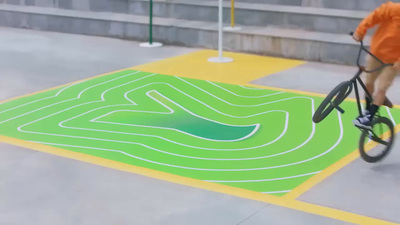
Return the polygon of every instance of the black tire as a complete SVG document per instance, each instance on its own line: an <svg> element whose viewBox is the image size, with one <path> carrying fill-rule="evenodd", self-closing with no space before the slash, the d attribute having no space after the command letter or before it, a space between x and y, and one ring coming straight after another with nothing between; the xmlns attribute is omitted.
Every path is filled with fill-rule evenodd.
<svg viewBox="0 0 400 225"><path fill-rule="evenodd" d="M340 109L339 106L349 95L351 92L353 87L351 81L345 81L336 86L327 96L319 106L315 112L312 119L314 123L318 123L320 122L328 116L334 108Z"/></svg>
<svg viewBox="0 0 400 225"><path fill-rule="evenodd" d="M372 163L378 162L384 158L390 151L393 145L394 139L394 126L392 122L388 118L384 117L378 117L372 121L372 128L373 132L366 130L362 132L359 142L359 149L361 157L367 162ZM367 149L367 142L368 140L378 145L371 149ZM381 134L385 134L384 138Z"/></svg>

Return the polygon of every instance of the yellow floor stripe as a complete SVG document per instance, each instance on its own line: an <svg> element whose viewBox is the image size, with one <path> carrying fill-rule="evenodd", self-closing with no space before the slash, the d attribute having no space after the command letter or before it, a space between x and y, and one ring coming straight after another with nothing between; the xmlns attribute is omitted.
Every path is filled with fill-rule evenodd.
<svg viewBox="0 0 400 225"><path fill-rule="evenodd" d="M200 51L151 63L133 67L133 69L147 72L178 76L204 80L234 84L245 84L256 79L292 68L305 63L304 61L286 59L260 56L240 53L224 52L224 56L233 58L235 60L230 63L213 63L206 61L210 57L218 56L218 52L213 50L203 50Z"/></svg>
<svg viewBox="0 0 400 225"><path fill-rule="evenodd" d="M179 176L149 169L140 167L117 162L110 160L84 154L49 146L17 139L0 135L0 141L8 144L31 149L47 153L93 164L126 172L128 172L179 184L231 195L253 200L267 203L289 208L313 214L353 223L360 224L389 225L396 224L394 223L356 214L303 202L261 193L246 190L214 183L211 183L189 178Z"/></svg>
<svg viewBox="0 0 400 225"><path fill-rule="evenodd" d="M123 71L130 68L125 68L127 69L123 69L107 73L95 76L80 80L72 82L54 87L47 89L31 93L25 95L19 96L9 99L0 101L0 104L7 102L8 102L25 97L31 96L37 94L45 92L59 88L74 84L82 82L88 80L104 76L119 72Z"/></svg>
<svg viewBox="0 0 400 225"><path fill-rule="evenodd" d="M284 195L284 198L289 199L296 199L300 196L325 179L336 172L350 163L354 160L359 157L359 150L357 149L350 154L348 155L329 167L325 169L308 180L294 189L290 192L288 194ZM365 151L369 151L370 150L378 145L376 142L369 142L365 147ZM400 125L398 125L394 128L395 130L395 134L397 134L400 130ZM382 136L384 137L388 137L390 131L386 131Z"/></svg>
<svg viewBox="0 0 400 225"><path fill-rule="evenodd" d="M298 90L287 89L283 88L273 87L261 85L253 84L242 84L248 87L251 87L264 89L273 90L281 92L286 92L303 95L306 95L318 97L324 97L328 96L326 94L322 94L313 92L302 91Z"/></svg>
<svg viewBox="0 0 400 225"><path fill-rule="evenodd" d="M327 95L328 94L323 94L312 92L303 91L297 90L287 89L275 87L266 86L254 84L242 84L250 87L261 88L271 90L288 92L289 93L293 93L302 95L306 95L318 97L326 97ZM345 102L346 101L356 102L358 101L354 98L346 98ZM393 105L393 108L400 108L400 105ZM360 101L361 103L365 103L365 100L361 99Z"/></svg>
<svg viewBox="0 0 400 225"><path fill-rule="evenodd" d="M358 157L357 152L354 152L325 170L320 174L315 176L305 183L283 197L278 197L226 186L182 177L148 169L125 164L105 159L29 142L4 136L0 136L0 141L10 144L40 151L60 156L119 170L129 172L171 182L218 192L264 202L336 219L358 224L396 224L393 223L351 213L307 203L295 200L297 197ZM270 87L252 84L248 84L250 81L288 69L305 63L304 61L292 60L226 52L223 55L234 58L235 62L224 64L207 62L207 58L217 56L217 51L205 50L185 55L171 58L135 67L126 68L140 71L164 74L225 83L243 85L267 89L320 97L325 97L326 95L317 93ZM119 70L74 82L45 90L14 98L4 101L0 101L2 103L40 93L109 74L121 71ZM357 101L354 99L347 99L350 101ZM394 108L400 108L397 104ZM398 126L395 131L398 132Z"/></svg>

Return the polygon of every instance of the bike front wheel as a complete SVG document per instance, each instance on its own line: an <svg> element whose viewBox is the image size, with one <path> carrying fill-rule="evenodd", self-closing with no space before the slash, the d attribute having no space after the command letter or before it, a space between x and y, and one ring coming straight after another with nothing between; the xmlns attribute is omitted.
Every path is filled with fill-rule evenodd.
<svg viewBox="0 0 400 225"><path fill-rule="evenodd" d="M319 106L315 112L312 119L314 123L318 123L325 119L331 112L334 108L338 110L342 113L345 111L338 106L348 97L351 92L353 87L351 81L346 81L341 83L332 90L323 101Z"/></svg>
<svg viewBox="0 0 400 225"><path fill-rule="evenodd" d="M363 131L360 137L359 144L359 151L361 156L366 162L373 163L377 162L383 159L390 151L392 147L394 140L394 126L392 122L388 118L384 117L378 117L372 121L372 130L363 130Z"/></svg>

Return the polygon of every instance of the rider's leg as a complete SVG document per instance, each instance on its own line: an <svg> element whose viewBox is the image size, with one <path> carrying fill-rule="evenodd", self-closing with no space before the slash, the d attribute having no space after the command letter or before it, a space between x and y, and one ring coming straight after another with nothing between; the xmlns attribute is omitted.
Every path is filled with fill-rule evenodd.
<svg viewBox="0 0 400 225"><path fill-rule="evenodd" d="M366 111L364 111L363 115L360 116L353 120L353 124L358 127L366 129L371 129L371 123L373 116L371 115L371 111L375 114L377 110L377 109L376 105L372 104L371 105L372 101L366 94ZM381 74L382 71L377 71L370 73L366 73L366 79L365 84L367 89L371 96L372 94L373 96L375 89L375 85L376 81ZM381 63L372 57L370 55L367 59L366 68L366 70L370 71L380 67Z"/></svg>
<svg viewBox="0 0 400 225"><path fill-rule="evenodd" d="M366 110L370 110L370 107L372 103L372 99L366 94L365 95L365 102L366 100L365 108ZM371 96L374 92L374 82L376 81L374 81L370 83L366 83L366 85L367 89ZM371 76L371 74L367 74L367 77Z"/></svg>
<svg viewBox="0 0 400 225"><path fill-rule="evenodd" d="M375 82L377 79L381 71L376 71L372 73L365 73L366 77L366 81L365 84L367 89L371 96L374 94L375 86ZM366 71L367 70L373 70L381 66L380 62L379 62L372 57L370 55L367 59ZM370 106L372 102L372 100L368 97L367 93L365 96L366 102L366 110L370 110Z"/></svg>
<svg viewBox="0 0 400 225"><path fill-rule="evenodd" d="M355 120L353 121L354 125L358 127L367 129L371 129L371 122L379 108L385 101L386 97L386 93L390 86L391 86L396 75L396 72L392 67L388 66L386 66L379 75L379 81L378 88L373 98L373 101L369 109L364 115L359 117Z"/></svg>
<svg viewBox="0 0 400 225"><path fill-rule="evenodd" d="M386 93L389 88L390 88L397 73L391 66L388 66L383 69L381 74L379 78L378 90L376 92L374 96L373 105L372 103L371 109L371 113L372 117L375 115L376 111L372 111L372 106L377 110L380 106L384 104L386 97Z"/></svg>

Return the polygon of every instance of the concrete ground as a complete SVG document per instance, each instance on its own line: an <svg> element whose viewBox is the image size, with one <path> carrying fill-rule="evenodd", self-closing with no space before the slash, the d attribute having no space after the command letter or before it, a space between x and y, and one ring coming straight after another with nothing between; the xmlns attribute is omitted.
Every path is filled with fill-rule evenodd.
<svg viewBox="0 0 400 225"><path fill-rule="evenodd" d="M395 144L389 156L382 162L375 164L369 164L359 158L316 186L306 193L300 196L299 200L339 209L363 215L394 221L400 223L400 218L398 214L398 209L400 209L400 196L399 192L400 184L400 166L399 135L396 135ZM318 63L307 63L295 68L262 78L252 82L261 85L328 94L336 85L343 81L351 79L358 70L354 67L333 65ZM393 86L389 91L387 95L390 100L395 104L400 104L400 90L396 87L400 87L400 77L396 77ZM355 98L354 91L350 97ZM357 107L355 103L353 107Z"/></svg>
<svg viewBox="0 0 400 225"><path fill-rule="evenodd" d="M241 224L247 225L272 224L350 224L345 222L269 204L167 182L132 174L5 144L0 142L0 225L41 224L72 224L76 225L91 224L192 224L228 225ZM137 47L139 43L112 39L12 29L0 28L0 69L1 75L0 100L7 99L108 72L182 54L197 51L192 49L168 46L156 49L145 49ZM398 211L400 207L400 166L399 138L392 154L380 164L368 164L359 159L351 163L298 198L303 201L390 221L400 223ZM323 93L328 93L337 83L350 76L348 72L354 72L355 68L313 63L308 63L300 67L289 70L254 81L256 84ZM399 94L394 90L388 96L396 103L400 103Z"/></svg>
<svg viewBox="0 0 400 225"><path fill-rule="evenodd" d="M307 63L292 69L284 71L256 80L251 83L267 86L277 87L311 92L327 94L337 85L342 82L351 79L358 71L357 67L347 66L341 66L329 64L312 62ZM391 99L394 104L400 104L400 89L395 87L400 86L400 78L396 78L393 84L393 88L390 89L387 94L388 98ZM355 98L354 90L349 97ZM365 78L365 74L362 74L361 78Z"/></svg>

